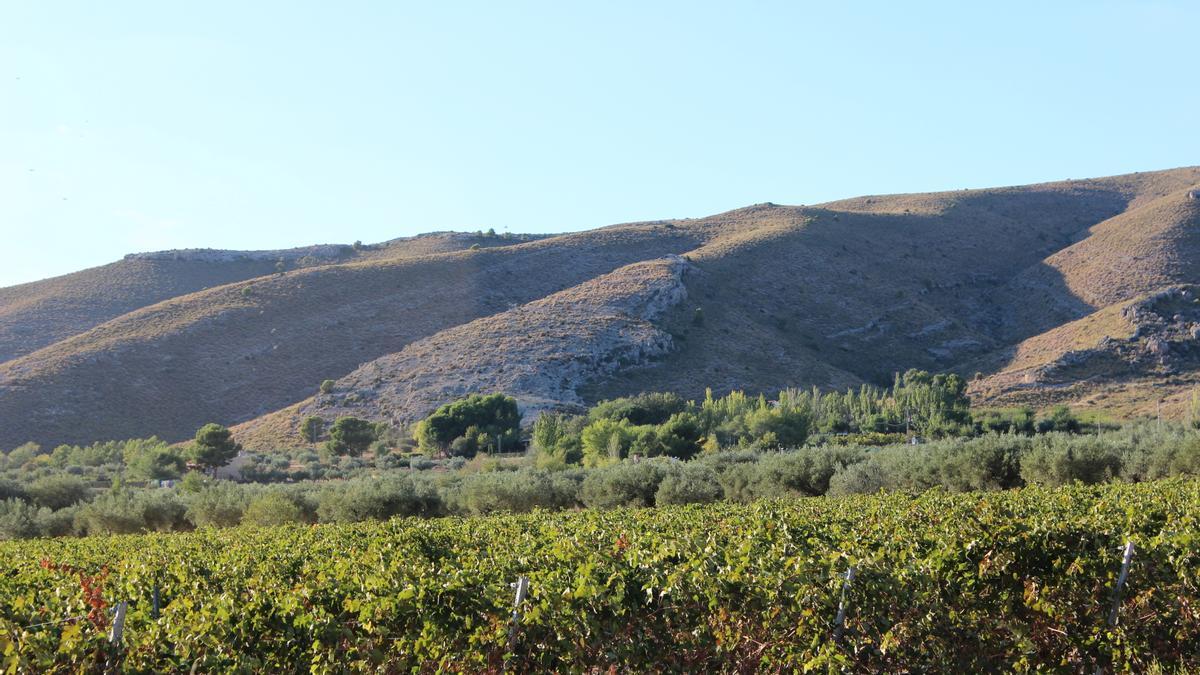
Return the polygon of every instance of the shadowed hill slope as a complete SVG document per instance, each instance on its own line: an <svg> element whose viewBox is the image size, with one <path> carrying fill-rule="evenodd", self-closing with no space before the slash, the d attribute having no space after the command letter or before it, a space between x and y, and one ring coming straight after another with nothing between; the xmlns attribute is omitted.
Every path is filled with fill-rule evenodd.
<svg viewBox="0 0 1200 675"><path fill-rule="evenodd" d="M593 399L663 388L700 396L704 388L768 390L797 383L841 387L863 380L886 384L893 372L910 367L953 371L1046 330L1045 318L1021 279L1035 269L1047 269L1039 289L1065 307L1058 320L1070 321L1094 311L1091 305L1075 295L1063 273L1049 266L1047 259L1087 234L1089 226L1121 217L1128 204L1158 205L1144 197L1200 182L1200 172L1189 170L1014 188L936 194L865 197L796 211L804 226L761 230L740 238L720 239L692 254L699 272L689 278L690 308L667 319L681 347L656 365L607 380L588 391ZM1140 289L1169 277L1148 271L1125 282ZM1164 253L1156 258L1166 271L1172 258ZM1005 362L1001 355L991 361L997 369ZM704 319L700 326L694 320L697 308ZM1108 244L1119 251L1123 242Z"/></svg>
<svg viewBox="0 0 1200 675"><path fill-rule="evenodd" d="M1076 352L1128 341L1132 324L1119 313L1126 304L1196 280L1200 169L1185 169L999 189L863 197L810 207L758 205L705 218L628 224L528 241L446 234L422 241L403 240L350 250L341 260L248 278L148 303L0 364L0 448L31 439L51 443L158 434L177 441L208 420L236 424L257 447L296 442L294 424L302 416L352 414L396 424L425 415L437 405L469 391L509 391L531 410L575 406L605 397L655 389L700 396L704 388L766 390L789 386L842 387L889 380L893 372L911 367L984 374L972 391L982 401L1059 400L1037 392L1069 390L1053 377L1026 377L1031 368L1047 368ZM1178 392L1193 370L1184 348L1167 346L1180 356L1166 373L1161 359L1121 358L1110 379L1063 396L1072 401L1106 405L1097 395L1142 381ZM1173 345L1191 334L1187 312L1166 315L1142 308L1143 326L1151 314L1166 322L1159 338ZM673 299L647 315L629 308L669 276ZM24 294L4 288L0 309L20 306ZM336 379L335 395L316 396L319 382Z"/></svg>

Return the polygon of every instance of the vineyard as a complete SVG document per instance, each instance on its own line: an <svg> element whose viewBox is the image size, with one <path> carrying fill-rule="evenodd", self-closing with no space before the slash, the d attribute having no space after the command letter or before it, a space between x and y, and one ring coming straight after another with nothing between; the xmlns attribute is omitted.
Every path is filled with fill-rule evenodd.
<svg viewBox="0 0 1200 675"><path fill-rule="evenodd" d="M556 671L621 670L687 672L734 672L848 669L853 671L1142 670L1152 665L1200 667L1200 482L1172 481L985 493L859 496L659 508L380 522L0 543L0 662L5 672L95 672L118 667L127 672ZM1135 545L1122 594L1116 592L1127 541ZM528 594L515 609L512 582L528 577ZM119 603L126 603L118 636L112 625Z"/></svg>

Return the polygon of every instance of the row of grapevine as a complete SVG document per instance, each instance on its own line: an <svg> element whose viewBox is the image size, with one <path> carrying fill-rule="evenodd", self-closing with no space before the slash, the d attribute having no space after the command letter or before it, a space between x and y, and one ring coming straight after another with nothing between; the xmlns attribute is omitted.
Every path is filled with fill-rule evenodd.
<svg viewBox="0 0 1200 675"><path fill-rule="evenodd" d="M939 671L1143 669L1152 662L1200 667L1200 482L1174 481L971 494L890 495L663 508L316 526L0 543L0 662L5 672L79 672L118 659L126 672L435 671L578 671L596 669L739 672L847 668L857 671ZM1107 622L1126 540L1137 545L1116 625ZM530 579L518 630L510 633L514 579ZM122 642L110 644L109 608L128 600ZM839 604L845 608L843 625L834 636Z"/></svg>

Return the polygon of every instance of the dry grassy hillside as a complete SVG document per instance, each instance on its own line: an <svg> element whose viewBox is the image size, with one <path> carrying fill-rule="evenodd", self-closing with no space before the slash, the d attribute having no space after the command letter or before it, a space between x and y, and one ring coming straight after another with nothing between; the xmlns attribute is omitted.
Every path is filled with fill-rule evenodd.
<svg viewBox="0 0 1200 675"><path fill-rule="evenodd" d="M206 250L173 251L128 255L124 260L70 274L0 289L0 364L81 332L128 312L171 298L210 288L274 273L279 265L284 270L357 260L401 259L470 248L505 245L542 237L523 235L519 238L483 237L459 233L435 233L397 239L358 249L348 245L317 246L286 250L249 252Z"/></svg>
<svg viewBox="0 0 1200 675"><path fill-rule="evenodd" d="M243 434L261 447L292 442L298 416L351 414L399 423L467 391L509 391L531 409L577 405L605 397L657 388L698 396L704 388L766 390L789 386L842 387L889 380L892 372L910 367L984 374L972 391L983 402L1064 401L1141 410L1128 402L1152 389L1174 401L1191 382L1190 312L1163 313L1140 304L1196 280L1200 169L1186 169L1010 188L864 197L810 207L758 205L706 218L630 224L529 241L447 234L362 248L342 259L180 294L92 325L0 365L0 448L31 439L46 443L148 435L183 438L203 422L243 423ZM642 315L626 304L656 288L655 274L673 254L688 260L674 301ZM321 379L338 380L334 395L314 396ZM21 306L24 296L9 289L0 309ZM1174 351L1166 365L1154 336Z"/></svg>
<svg viewBox="0 0 1200 675"><path fill-rule="evenodd" d="M55 278L0 289L0 362L4 362L84 331L108 320L142 307L173 297L270 273L274 263L263 261L236 260L226 263L166 260L129 259Z"/></svg>

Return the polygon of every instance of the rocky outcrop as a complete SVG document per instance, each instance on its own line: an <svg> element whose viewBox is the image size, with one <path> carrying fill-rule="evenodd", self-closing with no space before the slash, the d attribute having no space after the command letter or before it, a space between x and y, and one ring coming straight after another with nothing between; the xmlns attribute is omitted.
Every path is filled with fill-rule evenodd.
<svg viewBox="0 0 1200 675"><path fill-rule="evenodd" d="M1125 339L1107 337L1100 341L1095 348L1069 351L1040 370L1038 378L1048 381L1064 381L1090 375L1105 378L1124 376L1132 372L1174 369L1182 361L1200 361L1200 303L1197 299L1197 288L1190 286L1172 286L1152 293L1123 307L1121 314L1134 328L1133 334Z"/></svg>

